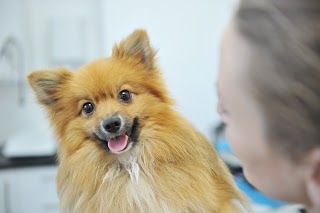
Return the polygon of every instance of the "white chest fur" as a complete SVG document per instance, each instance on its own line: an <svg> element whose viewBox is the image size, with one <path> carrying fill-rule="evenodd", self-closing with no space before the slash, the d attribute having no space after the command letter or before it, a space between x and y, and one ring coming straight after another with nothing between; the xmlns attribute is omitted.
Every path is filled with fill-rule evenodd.
<svg viewBox="0 0 320 213"><path fill-rule="evenodd" d="M125 185L126 197L123 199L126 199L126 206L127 204L131 212L148 212L155 212L167 213L172 212L165 201L159 194L155 192L154 183L152 178L148 177L144 172L140 170L140 166L136 158L131 156L126 156L126 158L119 158L119 164L115 165L109 169L103 179L102 186L108 182L109 183L116 180L119 176L123 175L123 170L126 170L130 177Z"/></svg>

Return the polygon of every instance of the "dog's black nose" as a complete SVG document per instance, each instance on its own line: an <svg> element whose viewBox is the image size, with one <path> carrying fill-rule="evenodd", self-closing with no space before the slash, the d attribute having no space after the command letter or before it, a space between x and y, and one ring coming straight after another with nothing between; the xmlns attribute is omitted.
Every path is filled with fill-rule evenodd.
<svg viewBox="0 0 320 213"><path fill-rule="evenodd" d="M110 133L117 133L121 126L121 119L117 116L112 116L103 121L102 125L105 131L109 132Z"/></svg>

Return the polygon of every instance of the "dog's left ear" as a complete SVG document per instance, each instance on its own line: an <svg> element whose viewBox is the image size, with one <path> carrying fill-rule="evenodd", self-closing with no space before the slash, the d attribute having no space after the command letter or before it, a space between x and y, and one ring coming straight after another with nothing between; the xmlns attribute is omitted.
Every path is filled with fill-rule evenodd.
<svg viewBox="0 0 320 213"><path fill-rule="evenodd" d="M149 40L148 36L145 30L135 30L134 32L122 41L117 45L114 46L112 52L112 57L120 58L124 59L128 58L132 58L138 60L138 62L144 64L147 70L154 69L155 63L154 61L156 53L151 46Z"/></svg>
<svg viewBox="0 0 320 213"><path fill-rule="evenodd" d="M28 74L27 78L30 85L35 93L38 100L41 104L46 106L50 108L53 105L57 102L65 91L64 87L71 77L72 76L72 72L64 68L57 68L59 69L51 70L44 70L34 71Z"/></svg>

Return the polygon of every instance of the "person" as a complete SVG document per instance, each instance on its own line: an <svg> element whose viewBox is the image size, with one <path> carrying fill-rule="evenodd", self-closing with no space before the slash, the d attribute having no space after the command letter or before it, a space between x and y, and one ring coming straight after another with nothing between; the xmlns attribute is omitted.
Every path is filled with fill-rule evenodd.
<svg viewBox="0 0 320 213"><path fill-rule="evenodd" d="M320 0L240 0L237 10L225 30L221 44L221 52L217 86L219 100L217 109L227 127L226 136L235 154L242 163L244 175L251 184L266 195L277 199L295 203L301 203L306 207L308 212L320 212Z"/></svg>

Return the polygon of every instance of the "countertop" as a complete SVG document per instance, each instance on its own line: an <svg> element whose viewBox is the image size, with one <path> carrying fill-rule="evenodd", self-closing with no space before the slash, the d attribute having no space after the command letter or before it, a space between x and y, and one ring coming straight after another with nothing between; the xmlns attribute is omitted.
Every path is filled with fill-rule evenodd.
<svg viewBox="0 0 320 213"><path fill-rule="evenodd" d="M57 159L56 155L51 156L31 157L11 158L7 158L3 156L1 150L2 150L0 147L0 170L3 169L19 168L28 167L40 166L57 165Z"/></svg>

